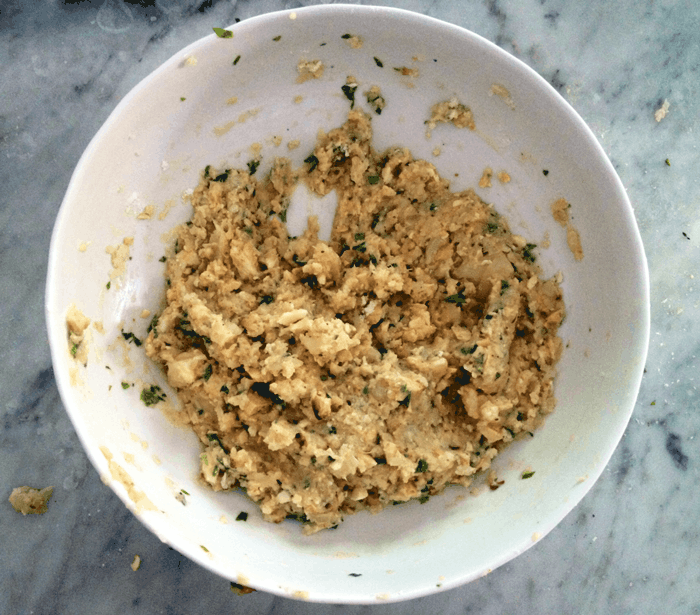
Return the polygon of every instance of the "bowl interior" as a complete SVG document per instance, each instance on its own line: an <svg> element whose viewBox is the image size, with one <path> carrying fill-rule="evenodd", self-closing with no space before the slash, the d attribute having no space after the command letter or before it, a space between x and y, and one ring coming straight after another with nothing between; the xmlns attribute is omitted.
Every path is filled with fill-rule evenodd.
<svg viewBox="0 0 700 615"><path fill-rule="evenodd" d="M627 197L609 161L585 124L554 90L526 66L473 33L414 13L387 8L327 6L261 16L232 26L233 38L208 37L183 50L136 87L120 104L86 150L71 180L52 238L47 289L46 316L56 376L64 403L93 464L128 506L163 540L204 566L234 581L278 594L320 601L355 603L405 599L448 588L476 578L517 555L556 525L588 491L607 463L626 426L637 395L648 343L648 276L641 242ZM264 523L256 506L240 493L212 493L197 482L199 446L194 435L174 425L158 407L147 408L137 399L142 385L159 383L177 411L172 389L140 348L123 340L122 329L144 338L150 320L141 313L162 308L165 288L163 256L172 248L172 228L188 219L192 211L180 196L197 185L199 173L206 165L244 167L256 143L262 147L261 175L277 156L288 156L298 166L311 151L319 129L328 130L343 123L350 105L340 88L351 74L358 81L357 106L368 109L361 93L378 84L388 104L380 116L373 115L376 150L395 145L409 146L415 157L431 160L456 191L476 186L485 167L507 171L513 181L476 191L508 218L512 229L536 244L549 239L552 245L538 254L547 277L561 271L568 315L560 332L566 346L556 384L557 408L532 440L516 442L494 463L503 487L474 496L454 487L423 505L413 502L373 515L364 512L347 519L338 529L304 537L297 522ZM425 123L432 105L455 96L473 109L476 132L440 124L427 139ZM72 303L94 321L88 332L88 366L77 365L68 352L65 316ZM551 219L550 203L566 197L586 255L577 263L567 247L564 230ZM107 286L113 267L105 248L121 244L124 237L134 237L124 272ZM325 67L322 78L297 84L297 62L320 59ZM361 36L363 46L353 49L345 33ZM137 218L148 205L155 211L149 220ZM401 75L400 67L417 68L417 76ZM188 493L185 506L174 497L183 489ZM530 480L519 479L525 468L536 471ZM494 94L494 84L506 88L509 96ZM249 513L247 522L234 521L241 510ZM333 212L320 206L319 213L329 219ZM303 216L288 223L305 226Z"/></svg>

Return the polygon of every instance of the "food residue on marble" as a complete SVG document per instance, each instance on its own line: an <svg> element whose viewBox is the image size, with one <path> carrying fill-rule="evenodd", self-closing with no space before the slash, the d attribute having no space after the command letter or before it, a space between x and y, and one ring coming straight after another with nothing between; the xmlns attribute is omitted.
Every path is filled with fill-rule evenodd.
<svg viewBox="0 0 700 615"><path fill-rule="evenodd" d="M52 486L41 489L32 488L27 486L21 486L13 489L9 497L9 501L15 511L24 515L31 514L43 514L47 512L48 508L48 502L52 495L54 487Z"/></svg>
<svg viewBox="0 0 700 615"><path fill-rule="evenodd" d="M137 555L139 554L135 555L133 560L131 564L131 568L134 572L136 571L140 568L141 564L141 559L139 555Z"/></svg>
<svg viewBox="0 0 700 615"><path fill-rule="evenodd" d="M659 122L667 116L670 106L669 100L664 100L660 108L655 111L654 116L656 122Z"/></svg>
<svg viewBox="0 0 700 615"><path fill-rule="evenodd" d="M490 167L486 167L483 172L481 177L478 183L479 187L482 188L492 187L491 178L492 180L493 172Z"/></svg>

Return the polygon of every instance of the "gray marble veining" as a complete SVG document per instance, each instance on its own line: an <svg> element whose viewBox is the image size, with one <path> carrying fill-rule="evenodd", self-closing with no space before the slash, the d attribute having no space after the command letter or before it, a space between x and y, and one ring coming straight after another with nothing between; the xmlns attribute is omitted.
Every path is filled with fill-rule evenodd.
<svg viewBox="0 0 700 615"><path fill-rule="evenodd" d="M178 49L210 32L212 25L225 25L260 13L318 3L281 0L93 0L3 0L0 4L0 344L3 349L0 414L0 614L215 613L481 613L700 613L700 501L698 497L700 400L697 390L700 292L700 150L700 5L693 0L590 0L503 0L378 2L421 12L473 30L520 58L554 85L584 118L609 155L630 195L647 252L652 284L652 337L646 372L633 418L608 468L583 502L550 534L523 555L470 585L409 603L362 607L305 604L261 593L238 597L230 593L227 582L196 566L151 535L101 482L86 458L62 406L54 383L43 320L43 295L49 240L57 211L78 157L121 97ZM6 502L12 487L22 484L57 486L47 515L21 517ZM658 123L653 115L666 99L670 105L667 116ZM144 559L137 574L129 566L136 552Z"/></svg>

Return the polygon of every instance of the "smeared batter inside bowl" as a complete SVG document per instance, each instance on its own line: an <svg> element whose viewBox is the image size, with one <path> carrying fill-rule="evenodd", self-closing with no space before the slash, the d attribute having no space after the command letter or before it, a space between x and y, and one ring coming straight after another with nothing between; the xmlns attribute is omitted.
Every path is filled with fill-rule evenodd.
<svg viewBox="0 0 700 615"><path fill-rule="evenodd" d="M155 321L146 343L148 355L163 364L168 379L184 404L183 418L202 440L201 475L214 490L241 488L259 505L265 519L278 522L289 516L304 520L307 533L330 527L360 509L377 512L389 504L438 494L448 484L468 485L476 473L487 469L498 452L520 434L531 433L554 407L553 378L562 347L557 330L564 316L562 293L555 280L543 280L533 254L533 245L509 231L505 220L471 190L453 194L433 166L399 147L379 154L372 149L370 118L359 111L351 111L345 125L321 136L303 168L295 171L287 160L279 158L268 176L259 182L245 170L205 170L192 198L194 216L180 230L175 253L167 262L167 306ZM336 190L338 203L330 242L318 240L318 222L312 217L303 236L289 237L285 222L290 196L299 180L320 196Z"/></svg>

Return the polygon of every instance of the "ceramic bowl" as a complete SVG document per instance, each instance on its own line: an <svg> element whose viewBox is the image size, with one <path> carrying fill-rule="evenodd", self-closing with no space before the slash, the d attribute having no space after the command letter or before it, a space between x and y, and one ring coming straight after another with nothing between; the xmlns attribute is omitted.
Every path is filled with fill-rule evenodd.
<svg viewBox="0 0 700 615"><path fill-rule="evenodd" d="M130 510L162 540L206 568L237 583L281 595L320 602L367 603L408 599L451 588L478 578L533 546L571 511L599 477L627 426L639 389L649 335L649 281L644 252L628 198L612 166L590 130L563 98L531 69L491 43L464 29L410 12L387 8L329 5L264 15L231 25L232 39L212 34L182 50L145 79L123 99L88 146L73 175L55 225L50 252L45 310L55 374L65 407L95 468ZM151 314L163 307L165 284L162 256L172 249L174 227L188 220L192 210L181 195L195 187L204 166L244 167L256 142L262 147L261 175L277 155L289 156L297 166L312 149L318 130L340 126L350 106L341 88L350 74L360 83L359 92L378 84L387 102L381 117L374 114L375 148L406 145L416 157L431 160L456 191L472 187L510 221L511 228L542 247L538 257L546 277L561 273L567 317L560 330L565 346L556 383L557 408L534 438L513 443L493 466L505 483L496 492L477 485L476 494L455 486L424 504L413 502L375 514L361 513L347 518L338 529L305 536L297 522L267 523L243 492L211 492L197 481L199 445L194 435L175 425L158 406L147 407L138 399L142 385L158 384L172 401L176 398L159 369L146 359L143 347L124 339L122 330L144 339ZM476 131L441 124L425 136L431 105L456 96L474 111ZM73 304L93 321L86 334L87 366L70 356L65 316ZM571 203L572 223L579 233L585 257L577 262L567 244L565 232L552 218L550 204L560 197ZM323 77L297 83L297 65L301 59L323 61ZM511 182L478 189L477 183L486 167L509 173ZM106 249L122 244L133 237L122 271L116 270ZM303 208L288 220L292 227L306 224ZM524 468L536 471L531 479L521 480ZM248 513L247 522L235 521L241 511ZM357 106L367 109L364 98L358 96Z"/></svg>

